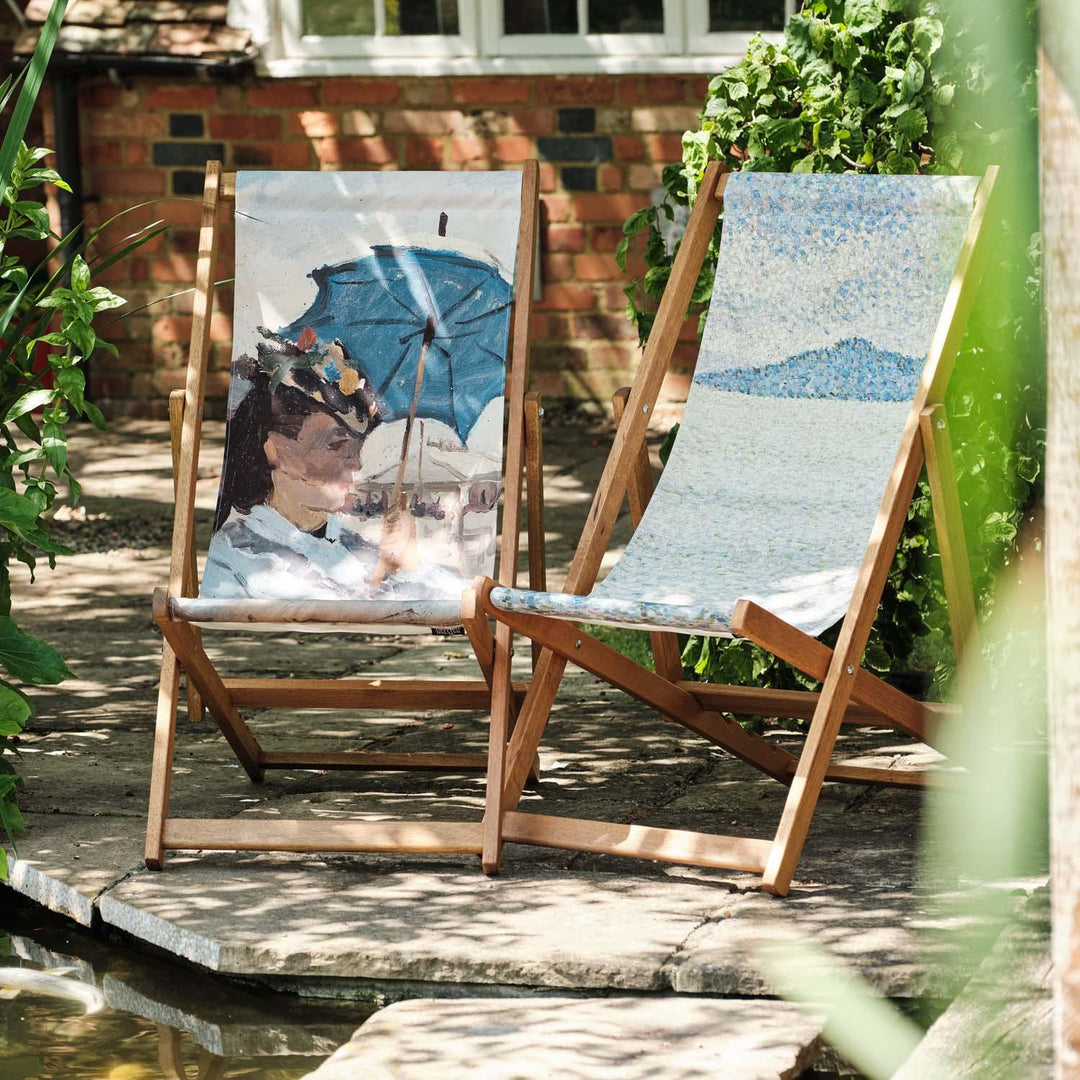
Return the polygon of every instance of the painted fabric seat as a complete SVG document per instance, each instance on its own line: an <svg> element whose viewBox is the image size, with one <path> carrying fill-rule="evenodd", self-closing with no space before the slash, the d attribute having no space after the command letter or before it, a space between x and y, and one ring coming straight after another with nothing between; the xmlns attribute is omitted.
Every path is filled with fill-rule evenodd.
<svg viewBox="0 0 1080 1080"><path fill-rule="evenodd" d="M520 173L469 174L465 179L421 173L238 173L236 184L236 305L225 455L219 500L198 599L179 601L186 616L204 626L237 624L205 619L226 600L363 603L362 625L389 623L418 630L461 627L461 591L478 575L493 572L502 461L505 372L521 199ZM295 629L346 629L321 623L292 622ZM270 621L246 624L251 629L274 629Z"/></svg>
<svg viewBox="0 0 1080 1080"><path fill-rule="evenodd" d="M805 633L816 636L845 615L972 213L978 177L883 177L742 173L730 176L724 195L724 229L711 307L684 416L668 463L626 550L606 578L585 596L493 587L489 600L498 609L592 623L717 635L730 634L736 601L749 599Z"/></svg>

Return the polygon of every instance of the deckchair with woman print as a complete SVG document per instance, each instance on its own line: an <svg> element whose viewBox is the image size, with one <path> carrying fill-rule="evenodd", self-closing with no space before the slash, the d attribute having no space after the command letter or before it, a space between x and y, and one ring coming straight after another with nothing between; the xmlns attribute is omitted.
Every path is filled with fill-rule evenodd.
<svg viewBox="0 0 1080 1080"><path fill-rule="evenodd" d="M491 688L501 680L517 703L525 686L510 684L508 648L497 657L489 623L461 621L461 594L477 573L492 573L498 546L500 580L514 584L524 471L529 475L530 583L543 588L538 397L527 393L527 336L536 234L538 166L530 161L520 173L223 173L218 162L207 166L187 389L171 400L176 478L176 514L169 584L154 593L154 617L165 638L156 730L146 863L160 869L168 849L481 852L481 823L173 818L168 811L180 669L187 675L190 716L198 718L205 703L252 781L269 769L419 769L452 773L485 770L484 754L265 751L239 711L250 707L381 709L491 709ZM483 678L471 680L315 679L223 679L201 646L204 629L223 628L279 631L468 634ZM199 587L193 542L193 510L221 207L234 210L236 259L233 359L227 405L226 451L213 531ZM500 488L505 498L501 540L496 529ZM504 411L509 413L504 471Z"/></svg>
<svg viewBox="0 0 1080 1080"><path fill-rule="evenodd" d="M839 725L846 720L885 722L928 742L950 708L917 702L860 666L873 620L920 471L928 468L953 637L958 652L974 631L974 608L942 400L979 278L980 232L997 170L982 177L724 174L714 164L705 175L633 387L615 402L622 419L562 594L518 589L478 580L466 607L532 639L544 649L511 735L509 697L504 690L493 703L483 868L496 872L504 840L758 872L771 893L788 892L823 780L909 785L924 782L921 773L830 764ZM516 808L567 660L603 678L790 787L774 838L751 839L522 813ZM693 383L675 446L654 493L642 439L723 202L725 220L714 291ZM818 694L683 682L676 639L677 633L748 638L824 685ZM578 622L650 630L657 671L648 671L583 633ZM798 757L725 717L727 713L811 718L804 749ZM637 526L627 549L601 584L592 587L624 495ZM839 636L832 650L815 637L839 621Z"/></svg>

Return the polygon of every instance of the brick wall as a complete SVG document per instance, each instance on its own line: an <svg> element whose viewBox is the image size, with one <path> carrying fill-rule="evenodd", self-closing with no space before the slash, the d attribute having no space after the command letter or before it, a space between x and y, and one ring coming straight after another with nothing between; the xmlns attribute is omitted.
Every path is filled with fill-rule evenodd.
<svg viewBox="0 0 1080 1080"><path fill-rule="evenodd" d="M681 156L681 132L695 125L706 80L696 76L607 77L343 78L312 80L254 80L246 84L173 83L147 78L116 84L87 82L79 90L87 219L95 224L148 199L153 204L124 216L124 228L161 218L173 225L167 234L108 272L108 283L136 306L151 305L112 327L121 356L96 360L90 386L104 409L114 414L162 416L167 392L182 385L190 324L191 294L162 300L193 282L203 162L220 157L228 169L456 169L512 167L531 156L541 159L543 298L536 304L532 327L534 387L547 395L604 399L630 379L637 361L636 335L624 316L623 279L613 257L625 217L647 203L663 166ZM224 287L214 321L210 379L211 413L219 412L230 358L231 291ZM695 353L693 325L686 326L677 371L664 390L668 397L682 396ZM232 277L231 240L226 231L217 277Z"/></svg>

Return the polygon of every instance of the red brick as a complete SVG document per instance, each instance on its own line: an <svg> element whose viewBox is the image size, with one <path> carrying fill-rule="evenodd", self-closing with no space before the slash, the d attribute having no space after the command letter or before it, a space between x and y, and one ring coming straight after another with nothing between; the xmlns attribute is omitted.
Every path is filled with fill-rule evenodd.
<svg viewBox="0 0 1080 1080"><path fill-rule="evenodd" d="M486 140L474 137L459 137L449 140L450 160L459 164L476 161L487 162L492 155L491 148Z"/></svg>
<svg viewBox="0 0 1080 1080"><path fill-rule="evenodd" d="M340 122L337 114L319 110L307 110L289 116L287 126L289 134L312 138L319 138L335 136L340 133Z"/></svg>
<svg viewBox="0 0 1080 1080"><path fill-rule="evenodd" d="M164 137L167 133L167 116L163 113L116 109L118 110L87 110L84 114L83 142L95 137Z"/></svg>
<svg viewBox="0 0 1080 1080"><path fill-rule="evenodd" d="M558 176L555 168L550 162L541 162L539 165L539 184L541 192L552 192L558 189Z"/></svg>
<svg viewBox="0 0 1080 1080"><path fill-rule="evenodd" d="M198 85L186 84L182 86L160 87L148 91L143 98L143 108L148 109L158 109L188 111L194 111L210 108L216 103L218 88L213 85Z"/></svg>
<svg viewBox="0 0 1080 1080"><path fill-rule="evenodd" d="M130 384L129 376L116 373L104 373L94 370L90 380L93 397L127 397Z"/></svg>
<svg viewBox="0 0 1080 1080"><path fill-rule="evenodd" d="M530 340L534 341L545 340L560 340L569 336L569 318L565 314L554 312L533 312L530 319Z"/></svg>
<svg viewBox="0 0 1080 1080"><path fill-rule="evenodd" d="M247 92L247 98L249 105L255 108L300 108L319 105L319 92L316 84L290 80L269 80L252 85Z"/></svg>
<svg viewBox="0 0 1080 1080"><path fill-rule="evenodd" d="M625 135L614 135L612 139L614 156L616 160L625 161L639 161L645 156L645 149L643 141L639 136Z"/></svg>
<svg viewBox="0 0 1080 1080"><path fill-rule="evenodd" d="M129 141L125 143L125 163L132 165L139 165L148 163L150 159L150 153L149 146L146 142Z"/></svg>
<svg viewBox="0 0 1080 1080"><path fill-rule="evenodd" d="M692 106L668 106L655 108L645 107L636 108L631 111L630 122L632 130L650 132L681 132L688 129L696 129L699 124L699 109Z"/></svg>
<svg viewBox="0 0 1080 1080"><path fill-rule="evenodd" d="M109 191L118 194L156 195L163 195L165 191L166 174L162 171L151 169L142 169L126 168L110 173Z"/></svg>
<svg viewBox="0 0 1080 1080"><path fill-rule="evenodd" d="M444 78L421 77L401 81L401 104L407 106L417 105L427 107L448 105L450 101L449 84L448 80Z"/></svg>
<svg viewBox="0 0 1080 1080"><path fill-rule="evenodd" d="M121 146L119 141L111 140L95 139L89 141L82 149L82 155L84 162L90 165L119 165L121 161Z"/></svg>
<svg viewBox="0 0 1080 1080"><path fill-rule="evenodd" d="M425 110L406 109L387 112L384 119L385 131L434 136L453 134L461 129L464 119L463 113L457 110Z"/></svg>
<svg viewBox="0 0 1080 1080"><path fill-rule="evenodd" d="M641 98L644 103L653 104L674 104L684 102L686 91L684 80L678 76L648 76L643 81L643 86Z"/></svg>
<svg viewBox="0 0 1080 1080"><path fill-rule="evenodd" d="M658 134L646 136L647 159L664 164L682 161L682 138L681 134Z"/></svg>
<svg viewBox="0 0 1080 1080"><path fill-rule="evenodd" d="M525 136L497 136L494 140L495 159L502 162L521 162L535 156L533 141Z"/></svg>
<svg viewBox="0 0 1080 1080"><path fill-rule="evenodd" d="M622 278L622 273L612 255L602 254L579 254L574 257L574 272L577 279L581 281L604 281Z"/></svg>
<svg viewBox="0 0 1080 1080"><path fill-rule="evenodd" d="M556 224L548 227L545 231L544 237L546 249L553 252L579 252L584 250L585 244L585 229L579 225L560 225Z"/></svg>
<svg viewBox="0 0 1080 1080"><path fill-rule="evenodd" d="M609 162L600 165L597 178L598 188L601 192L625 191L626 184L622 168Z"/></svg>
<svg viewBox="0 0 1080 1080"><path fill-rule="evenodd" d="M377 129L376 121L369 112L357 109L343 111L341 118L344 133L348 135L367 136L375 134Z"/></svg>
<svg viewBox="0 0 1080 1080"><path fill-rule="evenodd" d="M672 369L679 371L687 371L692 372L696 365L699 348L697 342L685 342L681 341L676 343L672 356Z"/></svg>
<svg viewBox="0 0 1080 1080"><path fill-rule="evenodd" d="M661 184L664 163L658 162L652 164L633 164L628 168L626 187L632 191L650 191Z"/></svg>
<svg viewBox="0 0 1080 1080"><path fill-rule="evenodd" d="M322 164L386 164L396 161L397 156L394 147L381 137L364 138L321 139L315 141L316 154Z"/></svg>
<svg viewBox="0 0 1080 1080"><path fill-rule="evenodd" d="M534 135L551 134L555 132L556 126L556 113L554 109L548 108L536 108L532 109L499 111L499 115L506 125L506 130L510 133Z"/></svg>
<svg viewBox="0 0 1080 1080"><path fill-rule="evenodd" d="M383 105L395 102L399 95L399 85L396 79L389 78L349 79L327 78L322 85L323 103L329 105Z"/></svg>
<svg viewBox="0 0 1080 1080"><path fill-rule="evenodd" d="M600 313L574 314L573 319L574 337L609 340L637 340L637 331L626 317L624 312L617 313Z"/></svg>
<svg viewBox="0 0 1080 1080"><path fill-rule="evenodd" d="M648 202L640 195L619 193L601 195L586 194L578 195L574 200L574 210L577 218L584 222L621 222Z"/></svg>
<svg viewBox="0 0 1080 1080"><path fill-rule="evenodd" d="M541 198L541 207L544 218L547 222L562 222L569 219L571 203L570 197L566 195L545 195Z"/></svg>
<svg viewBox="0 0 1080 1080"><path fill-rule="evenodd" d="M130 384L130 392L133 397L143 398L149 397L153 389L152 384L153 380L151 372L141 372L132 378Z"/></svg>
<svg viewBox="0 0 1080 1080"><path fill-rule="evenodd" d="M426 138L418 136L408 136L404 140L405 163L411 166L439 167L443 164L444 140L436 138Z"/></svg>
<svg viewBox="0 0 1080 1080"><path fill-rule="evenodd" d="M79 91L80 104L84 107L95 108L113 108L120 104L121 98L121 87L109 84L99 84L92 86L81 85Z"/></svg>
<svg viewBox="0 0 1080 1080"><path fill-rule="evenodd" d="M588 346L558 342L543 342L534 344L532 351L534 367L540 370L553 370L564 371L585 368L588 363Z"/></svg>
<svg viewBox="0 0 1080 1080"><path fill-rule="evenodd" d="M555 253L553 254L543 254L541 261L541 280L545 285L569 281L573 278L571 255L567 253Z"/></svg>
<svg viewBox="0 0 1080 1080"><path fill-rule="evenodd" d="M614 97L614 86L612 80L607 77L560 78L554 77L536 81L536 100L541 104L564 105L587 105L606 104L612 102Z"/></svg>
<svg viewBox="0 0 1080 1080"><path fill-rule="evenodd" d="M685 320L680 329L678 340L692 342L696 344L698 340L697 328L698 322L696 316Z"/></svg>
<svg viewBox="0 0 1080 1080"><path fill-rule="evenodd" d="M487 106L501 104L524 104L530 101L531 93L530 80L521 78L502 78L479 77L456 80L451 84L451 97L455 104Z"/></svg>
<svg viewBox="0 0 1080 1080"><path fill-rule="evenodd" d="M209 119L209 130L212 138L225 139L273 139L280 138L282 130L282 117L278 114L257 115L249 114L212 114Z"/></svg>
<svg viewBox="0 0 1080 1080"><path fill-rule="evenodd" d="M536 303L536 307L542 309L567 310L592 310L595 306L596 297L594 291L586 286L571 284L553 284L544 286L542 300Z"/></svg>
<svg viewBox="0 0 1080 1080"><path fill-rule="evenodd" d="M621 226L594 226L589 229L588 236L590 248L594 251L613 252L624 237Z"/></svg>
<svg viewBox="0 0 1080 1080"><path fill-rule="evenodd" d="M195 274L195 260L189 257L185 257L177 254L173 254L169 256L152 260L149 266L151 279L157 282L193 282Z"/></svg>
<svg viewBox="0 0 1080 1080"><path fill-rule="evenodd" d="M626 300L622 284L609 284L598 290L598 305L600 309L612 312L623 312L626 305Z"/></svg>
<svg viewBox="0 0 1080 1080"><path fill-rule="evenodd" d="M638 88L638 81L637 77L625 77L618 80L617 95L617 100L620 104L631 105L637 104L639 99Z"/></svg>
<svg viewBox="0 0 1080 1080"><path fill-rule="evenodd" d="M696 75L689 78L688 93L688 100L693 103L698 103L703 106L708 93L709 84L711 80L709 76L701 75Z"/></svg>

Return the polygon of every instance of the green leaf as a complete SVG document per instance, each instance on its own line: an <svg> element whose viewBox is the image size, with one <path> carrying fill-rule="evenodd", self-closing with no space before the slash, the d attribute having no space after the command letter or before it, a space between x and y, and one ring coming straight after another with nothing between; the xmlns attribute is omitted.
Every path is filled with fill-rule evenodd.
<svg viewBox="0 0 1080 1080"><path fill-rule="evenodd" d="M58 423L52 420L44 420L42 427L42 445L45 455L57 476L61 477L65 472L67 464L67 453L66 438L63 427Z"/></svg>
<svg viewBox="0 0 1080 1080"><path fill-rule="evenodd" d="M922 88L925 81L925 68L916 58L910 57L904 69L904 73L900 83L900 94L903 101L910 101Z"/></svg>
<svg viewBox="0 0 1080 1080"><path fill-rule="evenodd" d="M654 208L650 206L642 209L634 213L624 222L623 229L624 235L628 236L644 229L650 222L655 214Z"/></svg>
<svg viewBox="0 0 1080 1080"><path fill-rule="evenodd" d="M913 20L913 31L912 42L914 47L928 57L936 53L941 46L944 36L944 26L940 20L924 16L919 16Z"/></svg>
<svg viewBox="0 0 1080 1080"><path fill-rule="evenodd" d="M910 108L897 118L896 129L899 134L913 142L928 131L928 123L926 115L921 109Z"/></svg>
<svg viewBox="0 0 1080 1080"><path fill-rule="evenodd" d="M858 37L868 34L880 25L884 16L880 0L846 0L844 7L844 21L851 33Z"/></svg>
<svg viewBox="0 0 1080 1080"><path fill-rule="evenodd" d="M51 388L33 390L24 394L13 403L4 418L4 423L9 423L24 415L36 409L53 403L56 398L56 391Z"/></svg>
<svg viewBox="0 0 1080 1080"><path fill-rule="evenodd" d="M55 376L57 386L67 400L81 413L83 409L85 390L85 375L81 369L73 366L59 369Z"/></svg>
<svg viewBox="0 0 1080 1080"><path fill-rule="evenodd" d="M85 415L89 418L94 427L99 430L105 430L107 426L105 419L99 408L90 401L86 401L84 404Z"/></svg>
<svg viewBox="0 0 1080 1080"><path fill-rule="evenodd" d="M886 174L898 174L915 175L918 170L918 163L915 158L892 150L881 164L881 171Z"/></svg>
<svg viewBox="0 0 1080 1080"><path fill-rule="evenodd" d="M33 713L33 708L27 696L5 682L0 681L0 736L8 736L20 733L23 729L26 721Z"/></svg>
<svg viewBox="0 0 1080 1080"><path fill-rule="evenodd" d="M90 271L88 266L82 255L77 254L72 261L71 272L71 281L72 289L77 292L83 292L87 291L90 285Z"/></svg>
<svg viewBox="0 0 1080 1080"><path fill-rule="evenodd" d="M35 685L55 685L72 676L60 654L45 642L21 630L10 617L0 617L0 662L11 674L22 682Z"/></svg>

